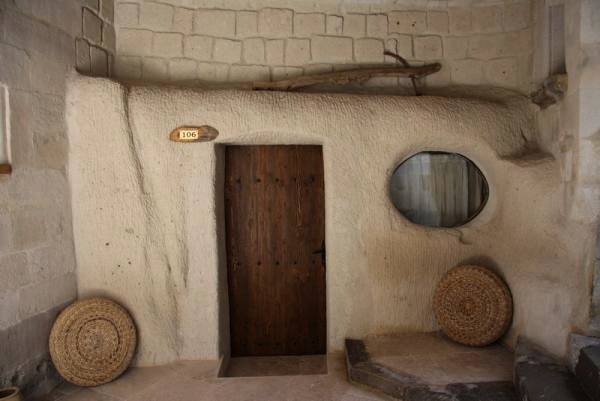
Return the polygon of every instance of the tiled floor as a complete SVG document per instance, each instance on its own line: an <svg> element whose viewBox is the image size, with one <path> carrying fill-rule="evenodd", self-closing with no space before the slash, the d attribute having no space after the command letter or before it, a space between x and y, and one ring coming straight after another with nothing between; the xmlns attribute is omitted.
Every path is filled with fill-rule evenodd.
<svg viewBox="0 0 600 401"><path fill-rule="evenodd" d="M84 389L69 385L60 386L47 400L52 401L374 401L388 399L365 389L351 384L347 381L343 354L327 355L327 373L318 375L279 376L259 377L216 377L217 363L212 361L181 362L165 366L149 368L132 368L116 381L96 388Z"/></svg>

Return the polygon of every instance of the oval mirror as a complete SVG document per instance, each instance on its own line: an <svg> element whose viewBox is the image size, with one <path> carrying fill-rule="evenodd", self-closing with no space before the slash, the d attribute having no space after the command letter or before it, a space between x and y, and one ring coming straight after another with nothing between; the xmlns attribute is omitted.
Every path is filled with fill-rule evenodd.
<svg viewBox="0 0 600 401"><path fill-rule="evenodd" d="M434 227L455 227L465 224L478 215L487 202L489 191L487 181L477 166L461 154L429 151L416 154L400 164L393 173L390 183L390 194L393 204L407 219L416 224Z"/></svg>

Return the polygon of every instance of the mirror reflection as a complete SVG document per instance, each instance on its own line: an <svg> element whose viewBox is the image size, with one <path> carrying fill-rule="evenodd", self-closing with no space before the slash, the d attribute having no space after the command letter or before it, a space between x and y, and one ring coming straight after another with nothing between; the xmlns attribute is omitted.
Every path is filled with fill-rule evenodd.
<svg viewBox="0 0 600 401"><path fill-rule="evenodd" d="M393 173L390 183L390 195L393 203L400 212L413 223L434 227L456 227L464 224L471 220L481 211L488 199L488 185L482 173L474 163L461 154L429 151L416 154L399 165Z"/></svg>

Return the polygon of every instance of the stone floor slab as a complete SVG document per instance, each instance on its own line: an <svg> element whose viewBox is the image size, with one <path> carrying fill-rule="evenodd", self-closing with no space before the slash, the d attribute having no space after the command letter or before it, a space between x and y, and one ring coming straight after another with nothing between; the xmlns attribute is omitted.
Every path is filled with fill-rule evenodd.
<svg viewBox="0 0 600 401"><path fill-rule="evenodd" d="M513 353L501 345L492 345L484 347L470 347L457 344L437 333L416 333L393 336L385 336L371 337L364 340L364 344L372 362L379 363L391 369L407 375L417 377L422 381L430 385L441 386L456 383L471 383L505 381L512 381Z"/></svg>

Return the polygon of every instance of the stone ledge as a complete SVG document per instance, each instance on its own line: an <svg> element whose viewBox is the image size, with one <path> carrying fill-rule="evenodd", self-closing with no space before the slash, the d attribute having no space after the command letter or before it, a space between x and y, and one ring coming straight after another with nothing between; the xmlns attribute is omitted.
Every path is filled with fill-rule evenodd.
<svg viewBox="0 0 600 401"><path fill-rule="evenodd" d="M394 370L382 364L372 360L363 341L354 339L346 339L345 343L348 377L350 381L368 386L387 395L406 401L466 401L475 400L498 401L516 401L512 383L504 381L476 383L452 383L445 386L435 386L428 383L418 377Z"/></svg>
<svg viewBox="0 0 600 401"><path fill-rule="evenodd" d="M577 380L567 367L541 349L525 339L519 338L515 354L515 364L514 383L517 394L520 400L529 401L541 401L545 400L562 401L590 401L583 391Z"/></svg>
<svg viewBox="0 0 600 401"><path fill-rule="evenodd" d="M346 339L346 355L348 376L350 381L367 385L393 397L404 399L409 392L414 392L418 390L426 390L426 387L418 383L417 379L411 376L396 373L382 365L377 363L371 362L365 346L362 340L358 340Z"/></svg>
<svg viewBox="0 0 600 401"><path fill-rule="evenodd" d="M577 365L575 371L576 376L584 391L592 400L596 400L600 399L600 346L588 346L581 349Z"/></svg>
<svg viewBox="0 0 600 401"><path fill-rule="evenodd" d="M581 350L586 347L591 346L600 346L600 337L595 337L583 335L572 333L569 338L568 366L572 373L574 373L577 365Z"/></svg>

